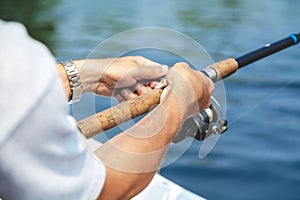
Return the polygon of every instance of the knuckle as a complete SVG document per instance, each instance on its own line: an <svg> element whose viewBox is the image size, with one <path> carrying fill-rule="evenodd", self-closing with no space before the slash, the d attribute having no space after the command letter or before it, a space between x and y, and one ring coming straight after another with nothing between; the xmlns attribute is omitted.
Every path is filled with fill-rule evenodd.
<svg viewBox="0 0 300 200"><path fill-rule="evenodd" d="M179 62L175 64L174 67L177 68L189 68L189 65L187 63L183 62Z"/></svg>
<svg viewBox="0 0 300 200"><path fill-rule="evenodd" d="M138 55L133 57L137 58L135 59L140 59L141 60L146 59L142 56Z"/></svg>
<svg viewBox="0 0 300 200"><path fill-rule="evenodd" d="M140 63L144 63L146 59L142 56L138 55L139 56L133 56L132 58L135 62Z"/></svg>
<svg viewBox="0 0 300 200"><path fill-rule="evenodd" d="M142 56L134 56L133 58L133 62L134 62L136 66L141 66L145 65L146 61L146 59Z"/></svg>

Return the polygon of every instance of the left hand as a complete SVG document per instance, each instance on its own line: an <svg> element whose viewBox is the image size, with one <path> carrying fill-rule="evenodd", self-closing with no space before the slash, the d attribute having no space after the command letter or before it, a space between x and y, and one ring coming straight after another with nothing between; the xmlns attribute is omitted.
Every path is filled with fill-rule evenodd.
<svg viewBox="0 0 300 200"><path fill-rule="evenodd" d="M139 56L128 56L126 57L117 58L99 59L92 59L77 61L76 62L79 69L79 74L83 87L83 92L94 92L99 95L110 96L114 96L120 101L127 100L150 90L153 89L159 78L165 76L168 70L167 66L157 63L143 57ZM136 92L133 92L128 88L130 87ZM147 82L146 84L142 84L142 83Z"/></svg>

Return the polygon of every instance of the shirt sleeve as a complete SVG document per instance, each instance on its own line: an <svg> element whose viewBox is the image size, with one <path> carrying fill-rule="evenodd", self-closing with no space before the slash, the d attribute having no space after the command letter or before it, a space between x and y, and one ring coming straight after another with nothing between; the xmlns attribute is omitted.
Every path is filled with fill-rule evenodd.
<svg viewBox="0 0 300 200"><path fill-rule="evenodd" d="M17 23L8 23L0 20L0 86L1 96L0 107L2 111L0 121L1 132L0 137L0 199L52 199L96 199L101 191L105 178L105 166L87 148L73 118L68 115L68 108L60 81L59 81L55 67L55 60L45 46L29 37L24 27Z"/></svg>

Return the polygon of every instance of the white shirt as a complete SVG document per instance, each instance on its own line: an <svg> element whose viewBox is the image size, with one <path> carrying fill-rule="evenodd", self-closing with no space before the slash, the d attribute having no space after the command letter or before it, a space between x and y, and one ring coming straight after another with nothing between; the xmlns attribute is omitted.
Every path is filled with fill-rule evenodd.
<svg viewBox="0 0 300 200"><path fill-rule="evenodd" d="M0 199L28 199L32 200L39 199L51 200L56 199L96 199L102 189L105 178L105 169L103 165L87 148L73 118L68 115L68 106L65 99L62 86L58 78L55 66L55 60L47 48L42 44L29 37L24 27L20 24L12 22L8 23L0 20L0 118Z"/></svg>

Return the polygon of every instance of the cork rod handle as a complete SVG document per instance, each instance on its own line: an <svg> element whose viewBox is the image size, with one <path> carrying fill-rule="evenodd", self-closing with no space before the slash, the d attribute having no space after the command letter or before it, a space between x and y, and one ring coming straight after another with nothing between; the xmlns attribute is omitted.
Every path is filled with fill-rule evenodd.
<svg viewBox="0 0 300 200"><path fill-rule="evenodd" d="M160 103L160 97L162 93L162 89L155 89L135 98L119 104L82 120L77 123L78 126L82 133L86 138L90 138L98 134L116 126L131 119L148 112L151 108Z"/></svg>
<svg viewBox="0 0 300 200"><path fill-rule="evenodd" d="M238 62L233 58L229 58L224 60L223 60L213 64L207 67L207 69L212 69L216 72L215 77L212 77L208 76L215 82L220 81L220 80L225 78L229 76L237 71L239 66Z"/></svg>

